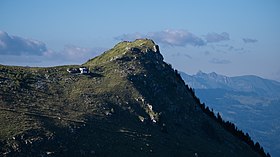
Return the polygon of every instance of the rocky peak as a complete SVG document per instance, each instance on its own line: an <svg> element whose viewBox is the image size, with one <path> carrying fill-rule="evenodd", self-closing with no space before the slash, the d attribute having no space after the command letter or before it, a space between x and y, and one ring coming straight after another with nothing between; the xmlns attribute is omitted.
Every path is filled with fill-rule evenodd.
<svg viewBox="0 0 280 157"><path fill-rule="evenodd" d="M123 59L127 60L128 58L132 59L143 58L150 60L163 61L163 57L160 53L159 46L155 44L154 40L148 39L135 39L137 40L131 42L129 41L124 41L119 43L111 49L105 52L101 55L88 61L85 65L90 65L99 64L103 62L107 62L115 60L119 60Z"/></svg>
<svg viewBox="0 0 280 157"><path fill-rule="evenodd" d="M147 56L147 59L161 61L163 61L163 57L160 53L159 46L154 43L155 42L149 39L138 39L132 42L124 42L126 43L126 47L125 50L124 54L139 55L137 56L140 57ZM120 48L119 46L119 51L123 51L121 46Z"/></svg>

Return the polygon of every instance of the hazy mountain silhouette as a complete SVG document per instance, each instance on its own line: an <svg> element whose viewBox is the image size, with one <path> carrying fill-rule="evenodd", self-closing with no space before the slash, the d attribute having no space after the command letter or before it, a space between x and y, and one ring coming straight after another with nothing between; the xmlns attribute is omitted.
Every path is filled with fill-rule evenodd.
<svg viewBox="0 0 280 157"><path fill-rule="evenodd" d="M196 75L191 75L181 72L181 75L185 82L195 89L195 91L199 98L209 106L215 109L215 111L220 112L225 120L229 120L233 122L244 131L250 133L253 139L258 141L274 156L280 156L280 135L280 120L279 116L280 108L280 83L276 81L261 78L261 77L250 75L245 76L229 77L212 72L207 74L200 71Z"/></svg>

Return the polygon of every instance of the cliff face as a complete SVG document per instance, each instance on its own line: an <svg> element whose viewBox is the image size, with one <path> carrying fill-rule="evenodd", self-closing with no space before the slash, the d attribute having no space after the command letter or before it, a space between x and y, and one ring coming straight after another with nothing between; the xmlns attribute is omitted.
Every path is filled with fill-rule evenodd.
<svg viewBox="0 0 280 157"><path fill-rule="evenodd" d="M169 64L165 63L157 45L152 40L142 39L131 42L122 42L99 56L90 60L81 66L73 65L48 68L31 68L4 66L0 65L0 123L1 155L8 156L30 156L34 155L49 156L210 156L250 156L255 157L259 155L246 144L226 130L219 124L202 111L192 93L185 85L178 73ZM68 73L66 69L84 67L90 70L89 74Z"/></svg>

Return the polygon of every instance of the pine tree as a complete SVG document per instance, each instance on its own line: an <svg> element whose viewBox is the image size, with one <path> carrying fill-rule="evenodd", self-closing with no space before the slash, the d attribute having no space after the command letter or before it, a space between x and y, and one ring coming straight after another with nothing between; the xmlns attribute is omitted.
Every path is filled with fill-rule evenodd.
<svg viewBox="0 0 280 157"><path fill-rule="evenodd" d="M219 112L217 114L217 119L219 123L222 123L223 121L221 116Z"/></svg>

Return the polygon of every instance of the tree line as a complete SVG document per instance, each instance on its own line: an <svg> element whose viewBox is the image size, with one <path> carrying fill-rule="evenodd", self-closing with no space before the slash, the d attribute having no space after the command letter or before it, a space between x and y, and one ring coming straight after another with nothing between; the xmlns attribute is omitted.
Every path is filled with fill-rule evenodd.
<svg viewBox="0 0 280 157"><path fill-rule="evenodd" d="M199 105L203 112L213 119L218 123L222 125L226 130L230 132L235 136L242 140L246 143L254 150L259 153L262 157L271 157L269 153L265 153L265 152L262 146L257 142L255 143L249 135L248 133L245 133L240 129L233 123L232 122L223 120L219 112L218 112L216 116L212 108L211 111L208 106L206 106L203 102L202 104L200 100L195 94L195 92L193 88L188 87L188 85L186 85L187 87L190 91L192 95L195 100Z"/></svg>
<svg viewBox="0 0 280 157"><path fill-rule="evenodd" d="M219 112L216 116L212 108L211 111L208 106L205 105L205 103L201 103L200 99L195 95L195 90L187 85L186 85L184 81L180 75L177 70L175 70L175 74L180 81L184 83L187 88L190 92L192 96L195 100L196 102L205 114L206 114L211 118L213 119L222 126L223 126L223 128L232 133L232 134L240 139L246 143L254 150L259 153L262 157L271 157L269 153L265 153L264 149L263 148L259 143L260 142L254 142L248 133L244 133L242 130L237 128L233 122L223 120Z"/></svg>

